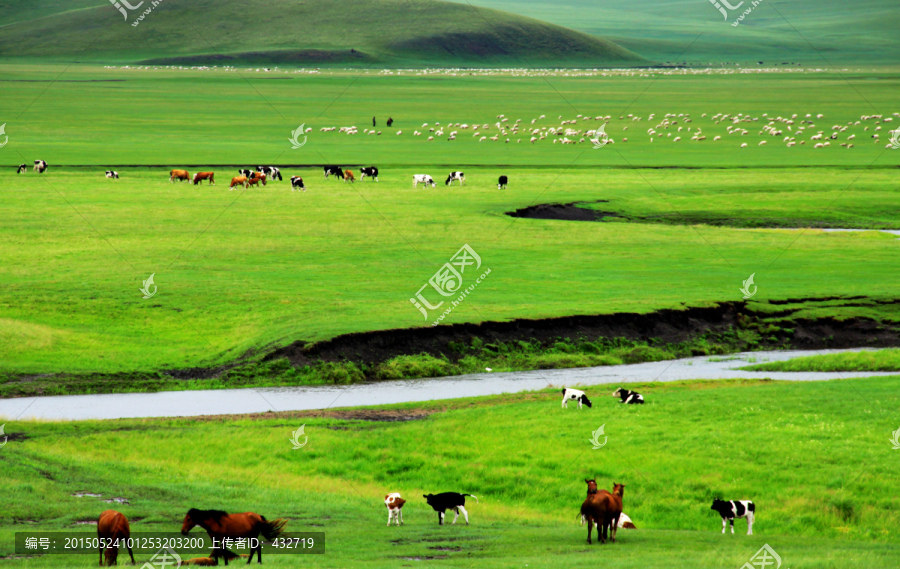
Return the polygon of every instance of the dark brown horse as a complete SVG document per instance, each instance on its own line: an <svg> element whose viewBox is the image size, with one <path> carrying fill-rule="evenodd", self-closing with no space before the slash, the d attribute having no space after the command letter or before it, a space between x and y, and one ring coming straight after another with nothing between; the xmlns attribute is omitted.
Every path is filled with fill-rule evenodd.
<svg viewBox="0 0 900 569"><path fill-rule="evenodd" d="M259 538L261 534L264 539L271 541L278 537L282 533L287 520L281 518L268 522L265 517L258 514L249 512L236 514L231 514L218 510L200 510L192 508L186 514L181 532L185 535L195 526L199 526L207 531L211 539L220 543L226 538ZM227 566L229 559L237 557L234 553L227 550L224 546L219 547L220 551L214 551L214 558L223 557ZM250 554L247 564L252 561L254 550L257 554L258 562L261 564L261 557L262 541Z"/></svg>
<svg viewBox="0 0 900 569"><path fill-rule="evenodd" d="M106 510L100 514L98 521L97 528L98 537L102 540L114 540L127 540L122 544L127 547L128 552L133 566L135 562L132 549L127 541L130 537L130 527L127 518L119 512L114 510ZM105 552L106 565L112 566L117 564L118 549L118 545L115 547L106 547ZM99 548L100 560L100 566L104 566L104 550L101 543Z"/></svg>

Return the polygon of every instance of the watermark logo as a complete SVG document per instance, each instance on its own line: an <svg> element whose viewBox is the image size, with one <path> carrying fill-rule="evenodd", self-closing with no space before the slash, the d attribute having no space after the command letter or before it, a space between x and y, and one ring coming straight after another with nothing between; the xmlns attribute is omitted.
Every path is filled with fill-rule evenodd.
<svg viewBox="0 0 900 569"><path fill-rule="evenodd" d="M593 149L598 149L604 146L609 143L609 137L605 130L606 122L596 131L596 138L590 139L590 141L593 145Z"/></svg>
<svg viewBox="0 0 900 569"><path fill-rule="evenodd" d="M125 8L127 7L131 12L138 9L144 4L143 0L136 6L132 6L127 0L121 0L121 4L118 0L109 0L111 4L113 4L122 14L126 22L128 20L128 16Z"/></svg>
<svg viewBox="0 0 900 569"><path fill-rule="evenodd" d="M7 444L8 440L8 436L4 434L4 430L5 424L4 425L0 425L0 436L3 436L3 440L1 445L0 443L0 449L2 449ZM898 433L900 433L900 430L898 430Z"/></svg>
<svg viewBox="0 0 900 569"><path fill-rule="evenodd" d="M417 292L414 298L408 299L423 315L425 320L429 320L428 310L437 310L444 304L444 300L432 305L425 297L422 291L429 285L440 295L444 297L458 296L456 300L450 301L451 306L447 308L433 324L434 327L441 321L472 292L477 285L490 273L490 268L475 279L474 283L463 289L464 274L467 268L474 266L475 272L481 267L482 263L481 257L468 244L464 244L429 280Z"/></svg>
<svg viewBox="0 0 900 569"><path fill-rule="evenodd" d="M289 439L293 445L293 450L297 450L301 448L306 445L308 441L308 436L304 433L305 425L304 423L298 430L292 432L292 438ZM300 437L304 437L304 441L300 444L299 440Z"/></svg>
<svg viewBox="0 0 900 569"><path fill-rule="evenodd" d="M891 442L893 446L893 450L900 450L900 427L898 430L893 432ZM0 434L2 434L2 426L0 426Z"/></svg>
<svg viewBox="0 0 900 569"><path fill-rule="evenodd" d="M776 553L774 549L767 544L764 544L749 561L742 566L741 569L770 569L779 569L782 564L782 558Z"/></svg>
<svg viewBox="0 0 900 569"><path fill-rule="evenodd" d="M716 0L709 0L723 16L725 21L729 20L728 19L728 13L725 8L732 11L737 10L744 4L743 0L736 6L732 6L727 0L722 0L721 3Z"/></svg>
<svg viewBox="0 0 900 569"><path fill-rule="evenodd" d="M592 432L592 438L588 441L593 445L592 450L597 450L601 448L607 444L608 438L604 432L605 424L602 424L597 430ZM603 443L599 442L599 436L604 436Z"/></svg>
<svg viewBox="0 0 900 569"><path fill-rule="evenodd" d="M144 564L141 569L167 569L170 567L180 567L182 562L181 558L174 550L166 548L161 548L151 557L149 561Z"/></svg>
<svg viewBox="0 0 900 569"><path fill-rule="evenodd" d="M143 299L148 299L152 297L157 293L158 287L154 283L153 277L155 276L155 273L152 273L149 278L143 281L143 287L139 290L144 294ZM151 285L153 288L152 292L149 291Z"/></svg>
<svg viewBox="0 0 900 569"><path fill-rule="evenodd" d="M890 131L891 135L890 140L890 147L893 149L900 149L900 126L896 130ZM2 127L0 127L0 133L2 133Z"/></svg>
<svg viewBox="0 0 900 569"><path fill-rule="evenodd" d="M305 123L299 126L296 130L292 131L292 135L290 141L292 145L292 149L296 149L300 148L305 145L307 141L307 137L305 134ZM301 135L303 135L303 139L301 143L298 138Z"/></svg>
<svg viewBox="0 0 900 569"><path fill-rule="evenodd" d="M752 297L757 293L758 287L754 284L754 280L755 272L749 278L743 281L743 285L740 289L743 294L743 299L748 299ZM754 287L751 293L750 291L750 287Z"/></svg>
<svg viewBox="0 0 900 569"><path fill-rule="evenodd" d="M6 123L3 123L0 127L0 135L2 135L5 137L2 143L1 145L0 143L0 148L4 147L8 142L9 137L6 135L5 130Z"/></svg>

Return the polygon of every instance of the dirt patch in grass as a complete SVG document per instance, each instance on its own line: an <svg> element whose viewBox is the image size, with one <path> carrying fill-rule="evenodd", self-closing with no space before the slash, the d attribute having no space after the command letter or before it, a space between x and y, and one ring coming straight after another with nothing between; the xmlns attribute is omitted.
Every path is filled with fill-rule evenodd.
<svg viewBox="0 0 900 569"><path fill-rule="evenodd" d="M296 418L331 418L345 420L352 420L382 422L404 422L424 419L436 411L431 409L384 409L382 410L345 410L303 411L271 412L235 415L219 415L188 417L184 419L200 421L232 422L238 420L254 420Z"/></svg>
<svg viewBox="0 0 900 569"><path fill-rule="evenodd" d="M601 221L607 217L619 217L616 212L608 212L581 207L579 206L589 202L574 202L565 204L541 204L520 209L505 214L519 218L576 221ZM609 200L599 200L591 203L605 203Z"/></svg>

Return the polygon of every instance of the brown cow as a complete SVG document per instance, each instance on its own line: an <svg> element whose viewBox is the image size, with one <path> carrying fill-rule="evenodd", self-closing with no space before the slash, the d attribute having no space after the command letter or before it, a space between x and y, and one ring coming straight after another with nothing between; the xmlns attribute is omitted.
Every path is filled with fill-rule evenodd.
<svg viewBox="0 0 900 569"><path fill-rule="evenodd" d="M406 501L402 498L400 493L390 493L385 496L385 504L388 510L388 520L387 525L390 526L391 521L395 520L398 526L402 524L402 508Z"/></svg>
<svg viewBox="0 0 900 569"><path fill-rule="evenodd" d="M127 518L119 512L114 510L107 510L102 512L98 520L97 528L98 538L101 540L99 549L100 555L100 566L104 566L104 539L108 545L110 540L125 540L121 543L126 546L134 566L135 562L132 550L128 541L130 537L130 527ZM106 565L111 566L116 565L118 553L118 544L113 547L106 547L105 552Z"/></svg>
<svg viewBox="0 0 900 569"><path fill-rule="evenodd" d="M344 179L345 183L346 181L355 182L355 177L352 171L348 169L344 171Z"/></svg>
<svg viewBox="0 0 900 569"><path fill-rule="evenodd" d="M246 189L248 186L248 178L245 176L239 176L233 178L231 182L230 189L233 189L235 185L243 185Z"/></svg>
<svg viewBox="0 0 900 569"><path fill-rule="evenodd" d="M198 185L201 181L205 179L209 181L209 185L215 185L214 178L214 172L199 172L194 175L193 180L194 185Z"/></svg>
<svg viewBox="0 0 900 569"><path fill-rule="evenodd" d="M191 180L189 172L185 170L175 169L176 170L171 170L170 175L170 182L173 182L176 178L180 181L187 181Z"/></svg>
<svg viewBox="0 0 900 569"><path fill-rule="evenodd" d="M254 172L248 183L249 186L258 185L261 180L263 186L267 185L266 184L266 175L259 172Z"/></svg>

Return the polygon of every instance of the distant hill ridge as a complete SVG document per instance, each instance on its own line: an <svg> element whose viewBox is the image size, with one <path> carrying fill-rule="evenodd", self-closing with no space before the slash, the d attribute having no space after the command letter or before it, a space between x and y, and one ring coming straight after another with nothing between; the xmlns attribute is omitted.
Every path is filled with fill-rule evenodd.
<svg viewBox="0 0 900 569"><path fill-rule="evenodd" d="M500 66L623 66L649 63L641 56L610 41L545 22L492 9L441 1L421 0L254 0L193 0L189 2L161 2L155 6L147 0L134 12L123 8L125 15L107 0L37 0L21 7L0 6L0 57L34 59L120 63L191 64L277 64L316 65L340 64L427 65ZM140 2L129 0L131 7Z"/></svg>

